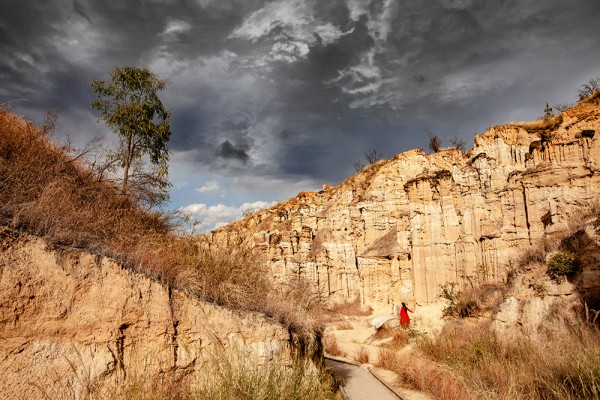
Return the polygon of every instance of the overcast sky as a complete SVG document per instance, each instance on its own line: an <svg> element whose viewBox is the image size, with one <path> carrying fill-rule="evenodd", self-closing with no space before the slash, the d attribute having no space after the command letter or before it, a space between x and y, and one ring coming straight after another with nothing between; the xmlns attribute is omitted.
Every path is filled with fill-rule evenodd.
<svg viewBox="0 0 600 400"><path fill-rule="evenodd" d="M352 163L371 147L388 157L416 147L427 148L429 133L437 134L447 145L454 137L465 141L470 149L475 134L494 124L535 118L542 115L546 101L552 105L575 101L579 85L600 75L600 1L596 0L431 0L427 1L385 0L102 0L0 0L0 102L14 100L15 111L39 122L49 108L59 111L59 132L73 136L79 144L98 135L111 135L89 107L93 97L89 84L92 79L105 79L116 65L147 65L168 83L160 98L172 113L172 128L170 176L172 183L170 210L185 207L203 222L205 229L240 216L242 212L285 200L300 191L319 190L324 182L333 186L355 172Z"/></svg>

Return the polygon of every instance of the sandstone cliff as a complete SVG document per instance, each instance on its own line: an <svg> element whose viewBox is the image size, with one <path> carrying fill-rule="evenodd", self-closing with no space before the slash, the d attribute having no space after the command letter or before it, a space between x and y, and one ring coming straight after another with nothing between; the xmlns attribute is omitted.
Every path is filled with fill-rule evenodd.
<svg viewBox="0 0 600 400"><path fill-rule="evenodd" d="M448 282L504 282L515 257L525 249L560 235L596 204L600 185L600 106L591 102L583 102L553 118L535 123L511 124L489 128L484 134L475 136L474 147L466 154L456 149L447 149L429 155L420 150L412 150L368 167L335 187L328 187L317 193L301 193L296 197L212 232L209 242L234 244L244 243L252 246L280 279L301 275L311 281L326 300L337 300L361 296L364 303L376 305L398 304L403 301L425 303L437 301L441 284Z"/></svg>
<svg viewBox="0 0 600 400"><path fill-rule="evenodd" d="M12 399L67 398L88 398L89 391L108 382L121 382L129 376L137 375L148 381L170 374L178 378L202 373L204 368L230 349L243 358L252 356L266 362L276 354L284 356L288 348L288 331L259 314L234 312L186 297L184 293L170 289L144 276L125 270L109 259L66 248L50 248L40 239L29 236L21 236L6 230L0 230L0 355L2 370L0 382L0 398Z"/></svg>

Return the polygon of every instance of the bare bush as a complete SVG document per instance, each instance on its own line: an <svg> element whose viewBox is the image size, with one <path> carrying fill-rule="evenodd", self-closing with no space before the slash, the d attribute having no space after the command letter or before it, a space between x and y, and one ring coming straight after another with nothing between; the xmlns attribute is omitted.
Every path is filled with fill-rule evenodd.
<svg viewBox="0 0 600 400"><path fill-rule="evenodd" d="M431 151L435 153L439 152L441 148L442 144L442 142L438 135L434 135L433 133L429 133L429 141L428 146Z"/></svg>
<svg viewBox="0 0 600 400"><path fill-rule="evenodd" d="M594 78L583 84L578 91L579 101L594 98L600 91L600 77Z"/></svg>
<svg viewBox="0 0 600 400"><path fill-rule="evenodd" d="M553 106L553 108L559 112L563 112L573 107L574 105L574 103L560 103Z"/></svg>
<svg viewBox="0 0 600 400"><path fill-rule="evenodd" d="M466 144L465 141L462 140L456 136L455 138L450 141L452 146L456 148L458 150L462 152L465 152L465 148Z"/></svg>
<svg viewBox="0 0 600 400"><path fill-rule="evenodd" d="M356 171L359 172L363 170L367 165L371 165L383 159L383 153L380 152L373 148L372 148L363 153L363 160L353 161L352 164Z"/></svg>

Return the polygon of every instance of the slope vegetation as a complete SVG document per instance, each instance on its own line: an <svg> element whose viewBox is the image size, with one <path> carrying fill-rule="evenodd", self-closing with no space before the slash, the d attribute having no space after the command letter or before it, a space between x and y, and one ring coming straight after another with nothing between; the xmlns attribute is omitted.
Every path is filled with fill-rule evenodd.
<svg viewBox="0 0 600 400"><path fill-rule="evenodd" d="M123 195L105 174L99 174L85 160L87 155L59 146L51 140L50 128L37 126L5 110L0 109L0 308L0 364L4 374L0 387L0 398L238 398L244 393L269 393L275 397L334 398L331 382L311 364L291 354L319 355L319 326L311 308L311 297L294 288L275 287L265 270L241 248L207 248L190 239L172 233L177 222L172 216L142 208Z"/></svg>

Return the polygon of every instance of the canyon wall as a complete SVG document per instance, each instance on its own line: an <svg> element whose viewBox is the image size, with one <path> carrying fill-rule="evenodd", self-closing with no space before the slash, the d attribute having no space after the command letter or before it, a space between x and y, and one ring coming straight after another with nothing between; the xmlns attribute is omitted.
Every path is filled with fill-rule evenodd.
<svg viewBox="0 0 600 400"><path fill-rule="evenodd" d="M287 357L289 336L287 330L258 313L236 312L190 298L183 293L140 275L124 269L109 259L72 249L50 248L40 239L0 229L0 364L2 371L0 382L0 398L4 399L73 399L88 398L90 391L101 386L137 377L144 383L170 376L174 379L195 378L210 364L222 362L221 358L229 350L241 358L268 362L274 355Z"/></svg>
<svg viewBox="0 0 600 400"><path fill-rule="evenodd" d="M409 151L370 166L335 187L325 186L321 192L302 192L296 197L214 231L204 240L221 245L249 245L269 265L277 279L285 280L299 276L308 279L326 300L338 301L359 296L365 304L388 306L404 302L425 304L439 300L440 286L448 282L504 282L517 256L530 247L559 236L578 224L596 206L600 185L600 106L591 102L583 102L559 115L544 121L496 126L475 137L474 146L468 153L452 148L428 155L421 150Z"/></svg>

